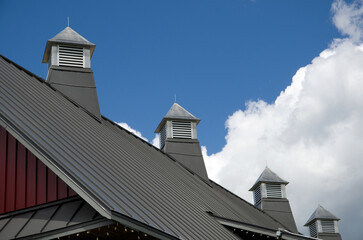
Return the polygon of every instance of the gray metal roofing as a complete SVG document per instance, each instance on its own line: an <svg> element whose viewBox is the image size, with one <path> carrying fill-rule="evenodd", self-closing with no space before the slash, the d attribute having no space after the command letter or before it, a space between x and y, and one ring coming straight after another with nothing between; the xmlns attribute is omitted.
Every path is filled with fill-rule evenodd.
<svg viewBox="0 0 363 240"><path fill-rule="evenodd" d="M266 167L254 184L251 188L250 191L253 191L259 184L260 183L277 183L288 184L289 182L281 178L274 172L267 167Z"/></svg>
<svg viewBox="0 0 363 240"><path fill-rule="evenodd" d="M161 121L155 131L156 133L161 131L161 129L167 119L172 119L189 120L197 122L197 125L200 121L200 119L196 117L182 107L177 103L175 102Z"/></svg>
<svg viewBox="0 0 363 240"><path fill-rule="evenodd" d="M79 197L75 197L29 208L13 212L6 214L0 215L0 239L15 239L30 237L33 239L41 236L50 235L60 231L65 232L68 230L76 228L82 228L84 232L86 226L91 224L104 222L106 226L109 222L97 212L88 204Z"/></svg>
<svg viewBox="0 0 363 240"><path fill-rule="evenodd" d="M324 208L320 205L318 205L317 209L316 209L305 224L305 226L307 226L312 222L317 219L337 220L341 220L340 219Z"/></svg>
<svg viewBox="0 0 363 240"><path fill-rule="evenodd" d="M177 103L175 102L170 109L166 115L165 118L170 118L185 119L196 120L200 120L197 118L189 112L182 107Z"/></svg>
<svg viewBox="0 0 363 240"><path fill-rule="evenodd" d="M90 42L70 27L67 27L55 36L48 41L57 42L63 42L80 44L85 45L96 45Z"/></svg>
<svg viewBox="0 0 363 240"><path fill-rule="evenodd" d="M61 94L53 89L41 79L5 58L0 57L0 124L13 134L53 171L103 216L111 219L114 212L144 224L174 237L182 239L238 239L234 235L216 221L207 211L213 212L217 216L273 229L283 226L267 215L247 203L241 204L242 200L238 201L234 198L230 198L216 189L214 185L209 185L197 176L188 171L181 165L159 150L108 120L103 119L102 123L91 117L77 105L68 100Z"/></svg>

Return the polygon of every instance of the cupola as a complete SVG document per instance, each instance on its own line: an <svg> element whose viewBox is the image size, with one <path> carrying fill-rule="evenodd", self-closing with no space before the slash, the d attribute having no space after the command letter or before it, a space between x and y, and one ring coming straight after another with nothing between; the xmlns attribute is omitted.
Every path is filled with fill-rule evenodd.
<svg viewBox="0 0 363 240"><path fill-rule="evenodd" d="M48 40L46 46L42 63L48 63L48 70L47 81L51 86L59 91L69 98L96 118L100 119L100 112L93 72L91 68L91 60L96 45L90 42L75 31L71 27L66 27L65 29L52 38Z"/></svg>
<svg viewBox="0 0 363 240"><path fill-rule="evenodd" d="M164 148L166 139L197 139L197 134L196 127L201 120L194 116L182 107L177 103L175 102L170 109L166 115L162 120L155 131L155 133L160 133L160 148L162 149Z"/></svg>
<svg viewBox="0 0 363 240"><path fill-rule="evenodd" d="M337 240L341 240L341 237L339 233L338 226L338 222L340 219L335 216L330 212L324 208L320 205L319 204L317 208L314 212L304 226L310 227L309 228L311 238L312 237L316 237L322 239Z"/></svg>
<svg viewBox="0 0 363 240"><path fill-rule="evenodd" d="M279 176L267 167L266 167L253 186L249 191L253 191L254 200L255 206L261 208L261 200L264 198L279 199L286 198L286 186L288 182L279 177Z"/></svg>
<svg viewBox="0 0 363 240"><path fill-rule="evenodd" d="M267 167L266 167L250 190L248 190L253 192L254 200L254 205L259 208L268 213L273 217L278 220L282 223L289 229L286 229L293 232L297 232L297 229L290 205L286 195L286 186L289 182L279 177L277 174Z"/></svg>
<svg viewBox="0 0 363 240"><path fill-rule="evenodd" d="M154 133L159 133L160 137L160 148L166 153L172 156L190 170L206 180L208 180L208 178L199 142L197 138L197 126L200 120L186 110L177 103L175 102L160 123Z"/></svg>
<svg viewBox="0 0 363 240"><path fill-rule="evenodd" d="M43 63L48 63L48 67L53 66L65 66L83 68L91 68L91 60L93 53L95 49L95 44L90 42L75 31L69 27L67 27L51 39L48 40L46 46L43 58Z"/></svg>

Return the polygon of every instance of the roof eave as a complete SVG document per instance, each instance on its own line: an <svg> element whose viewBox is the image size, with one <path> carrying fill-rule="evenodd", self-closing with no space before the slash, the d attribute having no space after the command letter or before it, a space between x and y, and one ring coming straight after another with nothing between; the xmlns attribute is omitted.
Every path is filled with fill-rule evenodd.
<svg viewBox="0 0 363 240"><path fill-rule="evenodd" d="M284 182L268 181L259 181L255 183L249 190L249 191L253 191L257 188L260 183L265 183L280 184L287 185L290 183L286 181Z"/></svg>
<svg viewBox="0 0 363 240"><path fill-rule="evenodd" d="M308 220L304 225L304 226L308 226L312 223L317 220L327 220L338 221L341 219L337 218L315 218L311 220Z"/></svg>

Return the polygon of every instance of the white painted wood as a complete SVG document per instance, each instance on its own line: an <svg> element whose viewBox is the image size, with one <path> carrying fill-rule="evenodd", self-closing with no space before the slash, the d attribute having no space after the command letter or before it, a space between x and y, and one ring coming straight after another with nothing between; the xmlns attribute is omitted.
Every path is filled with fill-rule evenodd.
<svg viewBox="0 0 363 240"><path fill-rule="evenodd" d="M263 198L267 198L266 184L265 183L261 183L261 197Z"/></svg>
<svg viewBox="0 0 363 240"><path fill-rule="evenodd" d="M91 64L90 49L88 48L84 48L84 68L91 68Z"/></svg>
<svg viewBox="0 0 363 240"><path fill-rule="evenodd" d="M334 220L335 232L338 233L339 233L338 225L338 221L336 220Z"/></svg>

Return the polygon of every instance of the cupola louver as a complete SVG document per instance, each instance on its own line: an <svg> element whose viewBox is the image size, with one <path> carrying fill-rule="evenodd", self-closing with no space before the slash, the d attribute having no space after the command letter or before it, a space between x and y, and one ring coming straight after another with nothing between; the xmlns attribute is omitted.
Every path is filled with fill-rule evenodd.
<svg viewBox="0 0 363 240"><path fill-rule="evenodd" d="M79 67L83 68L84 66L84 51L82 47L73 47L69 46L59 45L59 49L58 60L59 66L64 66Z"/></svg>
<svg viewBox="0 0 363 240"><path fill-rule="evenodd" d="M192 139L192 123L189 121L179 121L173 120L172 123L172 136L173 138L177 138Z"/></svg>

